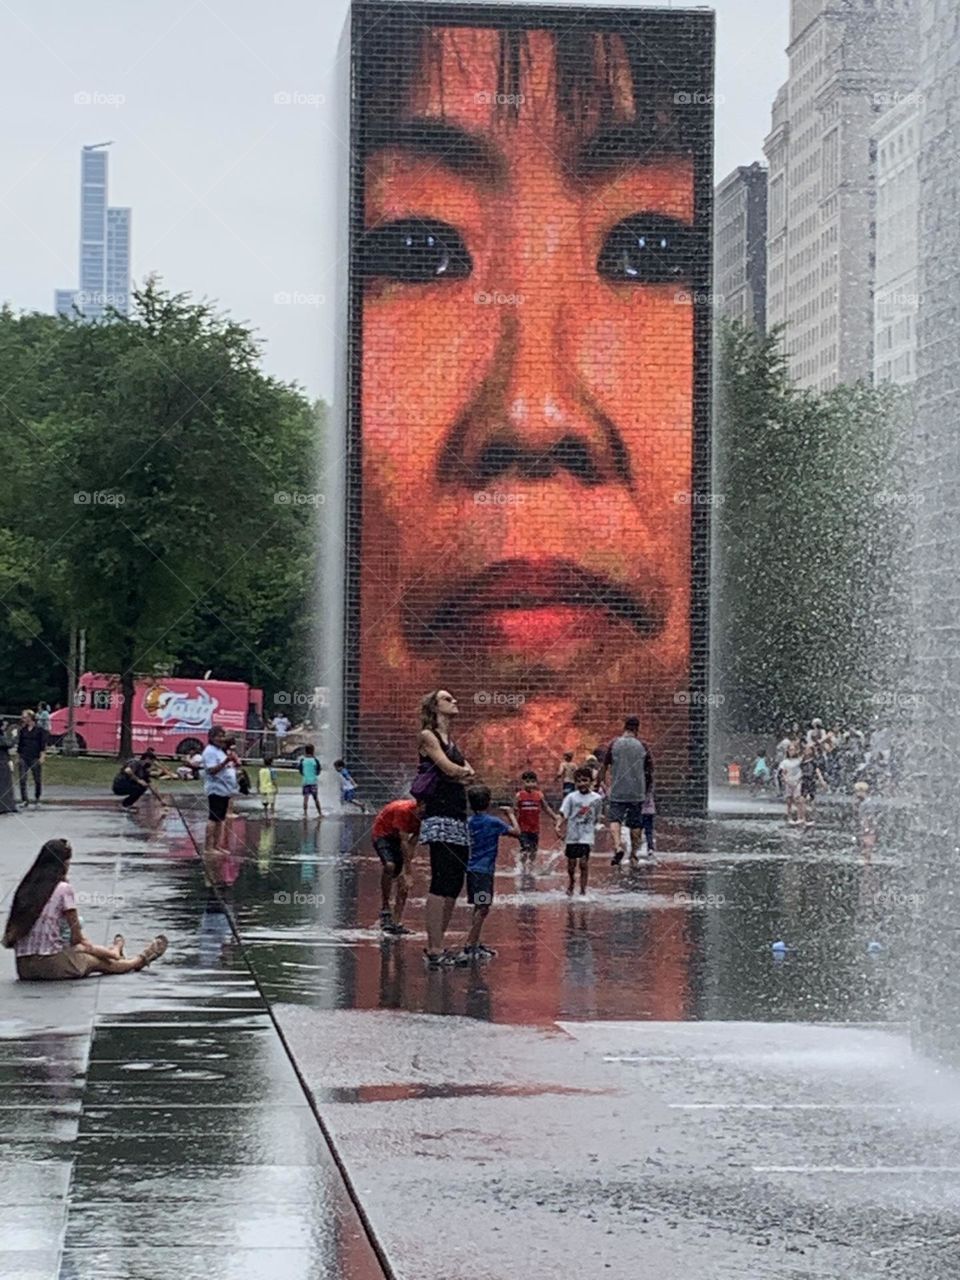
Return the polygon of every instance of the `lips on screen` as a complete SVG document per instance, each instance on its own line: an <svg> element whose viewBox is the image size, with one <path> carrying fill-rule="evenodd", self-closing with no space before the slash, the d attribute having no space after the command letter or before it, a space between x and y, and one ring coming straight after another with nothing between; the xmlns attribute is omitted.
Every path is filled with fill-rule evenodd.
<svg viewBox="0 0 960 1280"><path fill-rule="evenodd" d="M492 30L432 32L433 57L411 84L400 116L366 157L361 265L363 284L361 366L362 522L359 593L359 723L366 750L383 762L409 760L419 698L433 687L450 687L464 711L458 735L485 774L511 773L521 764L544 768L564 749L588 751L615 731L624 714L639 714L658 747L683 738L690 658L690 576L694 341L690 267L695 239L693 156L637 138L638 103L628 76L607 75L616 87L604 113L585 107L574 121L558 107L556 45L547 31L528 34L510 95L496 90L503 37Z"/></svg>

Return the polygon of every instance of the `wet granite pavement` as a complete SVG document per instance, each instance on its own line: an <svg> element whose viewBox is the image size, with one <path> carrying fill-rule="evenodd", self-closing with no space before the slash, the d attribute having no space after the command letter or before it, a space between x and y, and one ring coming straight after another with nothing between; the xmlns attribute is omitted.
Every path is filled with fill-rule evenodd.
<svg viewBox="0 0 960 1280"><path fill-rule="evenodd" d="M493 962L462 969L425 972L421 936L385 941L376 930L379 872L362 816L300 822L291 803L273 825L243 815L230 825L231 853L208 868L218 887L207 886L190 835L202 832L201 814L137 815L56 807L17 819L16 856L0 869L4 901L42 838L69 833L77 849L72 877L91 936L107 939L121 923L132 945L161 929L171 936L169 957L145 975L45 986L12 983L9 956L0 979L0 1077L3 1081L0 1274L29 1277L359 1277L384 1274L350 1192L354 1193L391 1273L406 1280L487 1280L558 1275L683 1277L907 1277L941 1280L960 1274L960 1091L956 1077L913 1054L897 989L899 938L914 901L908 867L876 855L868 863L842 825L798 833L761 812L706 822L663 823L658 864L630 873L595 855L588 899L567 900L562 859L547 849L534 875L519 874L506 854L485 939L500 952ZM406 922L420 929L426 876L420 866ZM468 913L459 906L451 933L458 938Z"/></svg>

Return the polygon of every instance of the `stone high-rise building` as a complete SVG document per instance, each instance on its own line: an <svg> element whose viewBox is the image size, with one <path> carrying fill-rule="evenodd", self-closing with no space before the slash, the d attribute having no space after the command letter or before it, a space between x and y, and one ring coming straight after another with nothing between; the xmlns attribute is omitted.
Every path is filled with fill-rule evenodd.
<svg viewBox="0 0 960 1280"><path fill-rule="evenodd" d="M799 385L819 390L873 376L875 168L871 135L877 115L916 86L917 0L792 0L788 79L774 102L770 132L763 147L768 161L767 326L783 325L791 374Z"/></svg>
<svg viewBox="0 0 960 1280"><path fill-rule="evenodd" d="M767 171L757 162L749 166L739 166L716 187L714 226L714 289L716 313L724 318L739 320L765 332L766 294Z"/></svg>
<svg viewBox="0 0 960 1280"><path fill-rule="evenodd" d="M906 387L916 379L919 248L919 171L921 116L920 94L916 91L900 97L879 117L874 132L876 167L876 229L874 299L874 374L876 383L890 382Z"/></svg>
<svg viewBox="0 0 960 1280"><path fill-rule="evenodd" d="M914 428L908 443L912 477L914 542L907 568L913 597L904 603L915 647L908 704L915 708L906 769L916 805L909 849L917 850L908 885L920 897L911 965L910 1008L925 1042L960 1060L960 979L956 960L960 943L960 891L957 874L960 840L960 808L956 786L956 762L960 748L960 434L960 165L957 140L960 129L960 11L955 0L921 0L920 13L922 56L917 88L921 114L919 169L920 198L916 407Z"/></svg>

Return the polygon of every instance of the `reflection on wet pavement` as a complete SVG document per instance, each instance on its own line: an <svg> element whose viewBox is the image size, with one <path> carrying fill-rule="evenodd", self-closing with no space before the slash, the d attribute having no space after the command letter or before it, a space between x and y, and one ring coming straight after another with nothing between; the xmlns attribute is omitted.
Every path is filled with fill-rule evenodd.
<svg viewBox="0 0 960 1280"><path fill-rule="evenodd" d="M609 853L594 854L588 898L567 898L564 860L558 849L541 850L535 874L520 873L503 855L484 939L500 953L490 964L428 974L422 966L425 851L405 917L415 934L404 940L384 939L376 926L379 903L379 864L370 846L367 819L359 817L321 822L234 823L232 852L224 867L222 894L243 941L245 955L268 999L301 1002L319 1008L394 1008L547 1026L558 1018L757 1019L872 1021L903 1016L889 979L904 912L911 909L899 867L880 861L864 864L845 829L797 833L775 819L663 824L658 862L632 871L609 866ZM464 935L468 908L459 905L452 924L451 943ZM204 930L217 937L219 903L204 912Z"/></svg>
<svg viewBox="0 0 960 1280"><path fill-rule="evenodd" d="M380 868L369 843L369 818L262 821L241 816L229 825L229 851L202 868L192 836L202 838L202 817L176 814L153 826L90 810L55 819L77 834L74 882L89 894L92 937L111 937L116 923L172 937L166 961L140 976L75 984L4 984L0 1037L0 1196L6 1276L55 1278L366 1279L384 1274L366 1222L400 1280L492 1280L559 1275L576 1256L580 1274L743 1277L840 1275L891 1276L906 1258L913 1280L953 1280L943 1261L960 1229L950 1198L960 1184L960 1137L935 1109L923 1117L907 1098L935 1096L929 1077L917 1076L898 1026L906 1014L895 989L901 933L912 904L908 870L882 857L866 862L842 828L796 833L773 818L662 824L659 861L635 870L611 868L607 851L594 855L588 898L567 898L562 855L547 835L535 874L520 873L506 855L484 938L499 954L487 963L427 973L421 955L425 857L421 857L406 919L413 936L386 940L377 929ZM439 1257L432 1248L439 1215L459 1225ZM450 942L462 937L468 909L457 907ZM714 1273L704 1268L705 1248L720 1250Z"/></svg>

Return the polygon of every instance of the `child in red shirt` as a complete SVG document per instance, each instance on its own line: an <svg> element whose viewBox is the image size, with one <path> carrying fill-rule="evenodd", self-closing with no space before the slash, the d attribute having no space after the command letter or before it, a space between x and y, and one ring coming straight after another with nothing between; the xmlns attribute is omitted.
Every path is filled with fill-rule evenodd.
<svg viewBox="0 0 960 1280"><path fill-rule="evenodd" d="M539 787L536 772L526 770L521 777L521 789L516 793L515 808L520 834L521 867L531 866L535 860L538 849L541 815L541 811L546 811L555 822L557 817Z"/></svg>
<svg viewBox="0 0 960 1280"><path fill-rule="evenodd" d="M384 932L396 935L408 934L412 932L402 924L402 916L412 878L411 869L424 810L423 803L413 799L394 800L384 806L376 816L371 833L374 848L382 864L380 926ZM394 905L391 911L391 898L395 886L396 890Z"/></svg>

